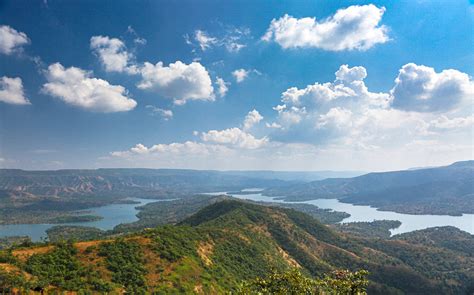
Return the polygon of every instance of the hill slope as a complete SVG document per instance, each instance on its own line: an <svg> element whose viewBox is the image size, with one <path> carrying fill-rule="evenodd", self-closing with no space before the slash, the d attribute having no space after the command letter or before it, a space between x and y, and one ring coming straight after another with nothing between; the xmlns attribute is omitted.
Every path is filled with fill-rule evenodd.
<svg viewBox="0 0 474 295"><path fill-rule="evenodd" d="M369 205L386 210L414 214L445 214L458 215L464 213L474 213L474 161L455 162L450 166L423 169L376 173L372 173L352 178L339 178L329 179L268 190L265 194L285 196L287 200L305 200L321 198L337 198L345 202L364 205Z"/></svg>
<svg viewBox="0 0 474 295"><path fill-rule="evenodd" d="M333 269L369 270L371 283L368 290L373 294L397 294L401 292L415 294L448 294L465 292L474 278L470 271L474 264L473 258L453 250L399 240L382 241L359 238L336 232L307 215L290 209L267 207L231 200L225 200L209 206L175 226L165 226L113 240L81 242L71 247L47 246L14 250L11 256L4 252L0 257L3 268L14 269L25 272L24 277L35 286L54 286L67 290L108 290L124 288L130 290L144 286L150 291L166 293L196 293L213 294L234 290L241 281L268 274L272 269L283 270L293 267L299 268L309 275L318 276Z"/></svg>

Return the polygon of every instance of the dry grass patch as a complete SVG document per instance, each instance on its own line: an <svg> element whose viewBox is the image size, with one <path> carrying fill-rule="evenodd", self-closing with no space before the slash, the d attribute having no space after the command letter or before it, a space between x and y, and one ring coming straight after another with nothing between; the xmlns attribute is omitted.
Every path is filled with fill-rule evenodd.
<svg viewBox="0 0 474 295"><path fill-rule="evenodd" d="M197 252L202 261L204 262L206 266L210 266L213 264L211 259L210 258L211 254L212 255L214 247L214 243L212 241L202 242L204 241L200 242L197 248Z"/></svg>

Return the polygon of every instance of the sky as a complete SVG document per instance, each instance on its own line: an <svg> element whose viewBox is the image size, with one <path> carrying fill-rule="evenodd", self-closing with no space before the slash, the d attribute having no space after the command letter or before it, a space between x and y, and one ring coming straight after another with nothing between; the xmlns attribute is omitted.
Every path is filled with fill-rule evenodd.
<svg viewBox="0 0 474 295"><path fill-rule="evenodd" d="M441 1L208 1L46 1L0 0L0 167L41 170L56 169L115 167L178 168L230 170L345 170L382 171L448 164L460 160L473 159L474 131L474 5L468 1L457 0Z"/></svg>

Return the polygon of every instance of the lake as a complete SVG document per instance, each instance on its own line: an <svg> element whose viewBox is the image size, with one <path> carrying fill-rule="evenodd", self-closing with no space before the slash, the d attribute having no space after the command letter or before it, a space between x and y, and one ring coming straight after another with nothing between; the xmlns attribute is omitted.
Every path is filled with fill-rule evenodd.
<svg viewBox="0 0 474 295"><path fill-rule="evenodd" d="M291 202L294 203L304 203L311 204L323 209L328 209L350 213L351 216L343 220L342 223L363 221L368 222L376 220L398 220L402 223L400 227L391 230L392 235L439 226L453 226L470 233L474 234L474 214L465 214L461 216L437 215L418 215L404 214L387 211L380 211L373 207L361 205L354 205L340 202L336 199L318 199L300 202ZM11 236L30 236L33 241L39 241L43 238L47 237L46 230L57 225L71 225L95 227L104 230L110 230L122 223L129 223L139 220L136 216L138 212L137 207L148 203L167 200L158 200L134 198L129 200L137 201L137 204L115 204L94 208L87 209L87 214L96 215L103 217L103 219L97 221L59 224L24 224L0 225L0 237ZM237 198L263 202L285 202L276 198L264 196L260 193L261 189L251 189L243 190L246 194L233 196ZM208 193L213 195L226 194L226 192L218 192L216 193Z"/></svg>
<svg viewBox="0 0 474 295"><path fill-rule="evenodd" d="M122 223L130 223L138 220L136 214L140 211L135 208L144 205L148 203L160 201L167 201L165 200L159 200L135 198L131 198L128 200L136 201L136 204L114 204L93 208L86 209L87 215L96 215L104 218L98 221L84 222L53 224L22 224L0 225L0 237L13 236L29 236L34 241L39 241L43 238L47 237L46 230L54 226L61 225L83 226L94 227L104 230L110 230Z"/></svg>
<svg viewBox="0 0 474 295"><path fill-rule="evenodd" d="M470 233L474 235L474 214L464 214L461 216L437 215L419 215L405 214L388 211L381 211L373 207L362 205L355 205L343 203L336 199L316 199L312 200L299 202L290 202L293 203L302 203L311 204L323 209L329 209L349 213L351 216L343 220L342 223L355 222L370 222L376 220L397 220L401 222L401 226L391 230L392 235L439 226L453 226ZM262 202L277 202L281 203L285 201L266 196L256 192L253 194L233 195L233 197Z"/></svg>

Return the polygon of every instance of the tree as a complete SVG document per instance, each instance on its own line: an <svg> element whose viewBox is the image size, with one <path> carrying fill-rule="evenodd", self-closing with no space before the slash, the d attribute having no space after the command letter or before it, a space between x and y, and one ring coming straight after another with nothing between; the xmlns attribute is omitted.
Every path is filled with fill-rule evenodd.
<svg viewBox="0 0 474 295"><path fill-rule="evenodd" d="M312 279L305 276L296 268L283 273L274 272L265 278L256 278L252 280L244 282L237 291L237 294L262 294L283 295L289 294L294 295L305 294L309 295L316 294L330 294L359 295L366 294L366 288L368 284L367 276L368 272L364 270L353 272L345 270L338 270L325 275L322 279Z"/></svg>

